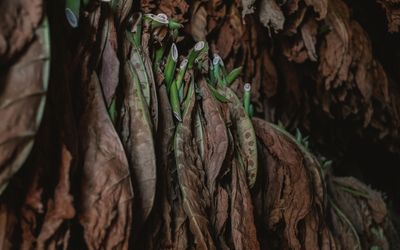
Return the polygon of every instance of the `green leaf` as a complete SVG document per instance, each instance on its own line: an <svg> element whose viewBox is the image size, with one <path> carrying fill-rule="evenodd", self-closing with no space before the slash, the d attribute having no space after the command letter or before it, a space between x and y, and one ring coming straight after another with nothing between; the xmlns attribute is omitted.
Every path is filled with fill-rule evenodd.
<svg viewBox="0 0 400 250"><path fill-rule="evenodd" d="M171 86L174 76L176 66L178 58L178 51L176 46L174 42L171 47L170 51L168 55L166 65L164 70L164 74L166 86L168 90L172 87Z"/></svg>
<svg viewBox="0 0 400 250"><path fill-rule="evenodd" d="M229 102L229 99L222 94L217 91L212 85L208 84L208 86L210 89L212 94L218 101L226 103L227 102Z"/></svg>
<svg viewBox="0 0 400 250"><path fill-rule="evenodd" d="M239 67L234 69L228 74L227 74L226 78L226 82L227 86L229 86L238 78L241 73L242 69L242 67Z"/></svg>
<svg viewBox="0 0 400 250"><path fill-rule="evenodd" d="M170 100L173 113L176 119L180 122L182 121L180 106L179 96L177 86L176 81L173 81L169 95L170 95Z"/></svg>

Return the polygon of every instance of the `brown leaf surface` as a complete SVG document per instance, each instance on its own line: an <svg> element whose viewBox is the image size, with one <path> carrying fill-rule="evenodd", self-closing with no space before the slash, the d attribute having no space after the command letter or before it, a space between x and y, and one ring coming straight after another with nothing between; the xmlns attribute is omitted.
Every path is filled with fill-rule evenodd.
<svg viewBox="0 0 400 250"><path fill-rule="evenodd" d="M388 31L391 32L397 32L399 31L400 23L400 14L399 1L397 0L377 0L377 2L381 4L384 9L385 10L388 23Z"/></svg>
<svg viewBox="0 0 400 250"><path fill-rule="evenodd" d="M97 76L93 73L87 87L87 102L84 113L80 123L80 135L82 144L83 164L82 179L80 187L81 196L80 203L80 222L84 229L84 233L86 244L89 249L109 248L120 248L127 249L129 240L132 221L132 202L133 194L128 163L121 143L108 116Z"/></svg>
<svg viewBox="0 0 400 250"><path fill-rule="evenodd" d="M99 69L99 78L102 88L107 107L109 106L114 95L119 81L119 73L120 63L117 56L117 36L115 27L114 22L111 16L106 20L104 25L107 33L106 37L105 46L102 53L101 62Z"/></svg>
<svg viewBox="0 0 400 250"><path fill-rule="evenodd" d="M253 208L250 191L246 181L246 175L239 155L236 155L232 163L232 177L231 189L232 187L231 196L231 211L230 215L232 235L232 239L235 249L248 249L255 250L260 248L257 238L256 228L254 223Z"/></svg>
<svg viewBox="0 0 400 250"><path fill-rule="evenodd" d="M194 87L191 83L184 105L186 108L183 115L183 121L177 125L175 136L175 155L177 166L178 179L181 191L183 208L189 220L190 230L194 238L194 248L199 249L215 249L214 241L210 233L210 227L206 212L210 204L209 192L205 187L206 180L205 171L198 153L196 144L192 130L196 105L194 93Z"/></svg>
<svg viewBox="0 0 400 250"><path fill-rule="evenodd" d="M351 246L361 249L369 249L376 246L382 249L394 249L400 244L400 240L398 233L394 232L392 226L387 227L387 223L391 224L386 205L380 193L371 189L358 180L352 177L330 177L330 191L332 195L330 202L333 203L331 210L333 225L333 230L338 237L338 242L341 248L345 249Z"/></svg>
<svg viewBox="0 0 400 250"><path fill-rule="evenodd" d="M260 7L259 18L261 23L270 30L272 29L276 32L282 30L285 20L284 14L278 5L275 1L276 0L262 0Z"/></svg>
<svg viewBox="0 0 400 250"><path fill-rule="evenodd" d="M34 39L35 35L35 31L39 25L43 15L43 4L42 0L17 0L13 1L0 1L0 8L3 13L0 17L0 65L1 67L5 66L5 62L10 59L19 52L26 47L28 43Z"/></svg>
<svg viewBox="0 0 400 250"><path fill-rule="evenodd" d="M221 112L217 100L213 97L211 92L205 79L202 78L199 82L200 89L202 94L202 109L205 122L205 126L204 126L206 138L205 161L204 161L207 177L207 185L211 195L213 198L217 179L219 176L228 148L228 138L225 123L220 114Z"/></svg>
<svg viewBox="0 0 400 250"><path fill-rule="evenodd" d="M287 133L280 130L276 127L258 118L254 118L253 122L257 136L260 140L262 151L262 157L265 168L261 177L263 180L258 188L261 195L254 198L256 209L264 224L268 231L274 235L278 235L282 238L276 242L268 242L265 244L278 244L279 248L290 249L299 249L303 248L310 249L330 249L334 244L329 230L324 223L325 211L325 196L323 179L319 172L319 165L313 157L296 144L294 140ZM318 231L318 236L314 233Z"/></svg>
<svg viewBox="0 0 400 250"><path fill-rule="evenodd" d="M13 237L16 231L17 219L15 215L15 211L14 211L7 206L7 205L3 203L4 201L0 204L0 249L4 250L8 250L15 249L15 243Z"/></svg>
<svg viewBox="0 0 400 250"><path fill-rule="evenodd" d="M121 137L128 159L130 167L132 171L133 185L135 192L135 207L136 229L140 229L149 216L154 204L156 189L156 159L150 118L147 106L141 90L139 80L130 62L126 62L124 66L124 84L125 94L122 113L121 111Z"/></svg>
<svg viewBox="0 0 400 250"><path fill-rule="evenodd" d="M24 52L5 70L0 73L0 116L2 120L0 124L0 194L4 191L10 179L20 168L28 156L32 148L35 136L38 130L43 115L48 83L50 52L49 44L48 23L43 21L41 26L35 30L29 29L30 35L34 36L34 40ZM41 9L37 10L41 13ZM18 41L15 41L16 46Z"/></svg>

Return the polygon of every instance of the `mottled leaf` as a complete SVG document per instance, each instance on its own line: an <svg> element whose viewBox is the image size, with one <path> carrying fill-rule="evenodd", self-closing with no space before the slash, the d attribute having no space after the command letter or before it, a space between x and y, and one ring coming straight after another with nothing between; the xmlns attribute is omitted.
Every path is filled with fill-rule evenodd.
<svg viewBox="0 0 400 250"><path fill-rule="evenodd" d="M125 95L123 103L123 110L121 113L121 135L123 144L128 157L129 165L132 170L133 183L135 192L135 216L137 225L136 229L140 228L147 219L153 207L156 190L156 158L152 131L150 117L144 96L142 94L140 82L137 71L136 72L129 60L124 64L124 91Z"/></svg>
<svg viewBox="0 0 400 250"><path fill-rule="evenodd" d="M214 242L209 230L209 223L206 212L207 207L209 207L209 195L208 191L205 187L204 182L206 177L204 171L199 154L197 152L197 148L192 130L194 114L195 114L195 103L194 87L191 83L187 95L185 102L185 109L183 115L183 122L177 125L175 137L175 156L177 164L177 170L179 183L182 196L183 207L185 212L189 219L190 230L193 235L196 249L215 249Z"/></svg>

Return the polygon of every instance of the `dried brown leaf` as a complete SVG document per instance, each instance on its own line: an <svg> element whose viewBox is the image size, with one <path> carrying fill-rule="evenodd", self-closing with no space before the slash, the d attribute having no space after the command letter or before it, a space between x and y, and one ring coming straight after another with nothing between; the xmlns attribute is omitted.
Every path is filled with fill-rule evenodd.
<svg viewBox="0 0 400 250"><path fill-rule="evenodd" d="M10 179L20 168L28 156L32 148L36 134L40 125L44 110L50 65L49 60L50 52L48 23L47 20L42 22L41 26L34 31L35 37L33 41L22 55L20 55L12 65L0 74L1 89L0 96L0 116L2 120L0 124L0 194L4 191Z"/></svg>
<svg viewBox="0 0 400 250"><path fill-rule="evenodd" d="M182 196L182 202L184 210L189 220L190 230L193 235L196 249L215 249L214 242L210 233L210 227L206 212L210 204L208 191L204 185L206 178L199 154L198 155L197 147L192 130L196 105L194 93L194 87L191 83L184 105L186 107L183 116L183 122L178 124L175 135L175 156L177 164L177 171L180 188Z"/></svg>
<svg viewBox="0 0 400 250"><path fill-rule="evenodd" d="M128 162L132 172L133 183L135 192L135 214L136 222L135 227L138 231L147 219L153 207L155 198L156 188L156 158L150 117L147 105L141 90L141 85L137 74L129 60L124 65L124 91L125 95L123 103L123 107L121 113L121 134L122 142L127 153Z"/></svg>
<svg viewBox="0 0 400 250"><path fill-rule="evenodd" d="M246 177L244 167L241 163L240 155L236 155L235 159L232 162L232 177L231 189L232 187L231 196L231 211L230 215L231 221L232 239L235 249L248 249L255 250L260 248L257 238L256 228L254 222L253 208L250 191L246 181Z"/></svg>
<svg viewBox="0 0 400 250"><path fill-rule="evenodd" d="M18 0L14 1L0 1L0 9L4 12L0 17L0 66L2 67L6 65L7 61L27 46L28 43L34 39L37 27L38 27L43 17L43 5L42 0ZM32 44L30 47L33 48Z"/></svg>
<svg viewBox="0 0 400 250"><path fill-rule="evenodd" d="M105 249L118 248L127 249L130 237L132 220L132 202L133 194L128 163L125 154L123 147L107 113L104 101L101 93L100 84L96 74L93 73L87 87L87 100L84 114L80 122L80 136L82 145L83 163L82 181L80 186L81 192L79 220L84 230L84 235L87 246L90 249L107 248Z"/></svg>
<svg viewBox="0 0 400 250"><path fill-rule="evenodd" d="M211 195L213 198L216 185L216 181L220 174L221 169L225 159L228 147L228 138L225 123L220 114L220 109L217 100L213 97L211 92L205 79L201 79L199 82L200 89L202 94L202 109L205 123L205 127L204 125L206 139L205 160L204 162L207 176L207 185Z"/></svg>
<svg viewBox="0 0 400 250"><path fill-rule="evenodd" d="M270 30L272 29L276 32L277 32L283 29L283 26L285 22L285 17L282 11L278 5L275 1L276 0L262 0L260 7L259 18L261 23Z"/></svg>

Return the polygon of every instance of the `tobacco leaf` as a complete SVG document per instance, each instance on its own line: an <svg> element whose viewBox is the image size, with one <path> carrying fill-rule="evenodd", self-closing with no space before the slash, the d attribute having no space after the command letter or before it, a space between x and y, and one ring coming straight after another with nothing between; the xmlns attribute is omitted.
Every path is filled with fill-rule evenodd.
<svg viewBox="0 0 400 250"><path fill-rule="evenodd" d="M154 0L141 0L140 3L140 9L145 13L150 13L154 11L156 9L157 5L156 1Z"/></svg>
<svg viewBox="0 0 400 250"><path fill-rule="evenodd" d="M98 74L99 78L102 88L107 107L109 107L116 90L117 86L119 82L119 73L120 63L117 56L117 35L114 23L112 16L108 16L108 17L105 21L104 27L105 31L105 44L104 48L102 52L101 61Z"/></svg>
<svg viewBox="0 0 400 250"><path fill-rule="evenodd" d="M178 22L179 23L183 23L187 21L187 14L189 10L189 3L184 0L165 0L163 1L159 1L158 6L157 5L158 9L157 12L161 12L164 13L170 18Z"/></svg>
<svg viewBox="0 0 400 250"><path fill-rule="evenodd" d="M193 126L193 120L196 110L196 106L193 83L191 83L186 98L184 105L185 108L183 116L183 121L177 125L175 136L175 157L177 166L178 182L179 183L182 197L183 208L189 220L190 230L193 235L194 239L195 248L200 249L215 249L214 241L210 233L209 224L206 211L210 204L208 191L203 183L206 181L204 170L199 154L197 152L197 147L192 130Z"/></svg>
<svg viewBox="0 0 400 250"><path fill-rule="evenodd" d="M28 156L31 150L43 115L46 98L46 93L48 84L49 68L50 64L49 60L50 52L49 29L47 19L44 19L39 27L34 30L34 39L27 49L17 58L15 62L0 74L1 89L0 96L0 115L2 118L0 125L0 194L4 191L10 179L20 168Z"/></svg>
<svg viewBox="0 0 400 250"><path fill-rule="evenodd" d="M316 13L318 13L318 19L323 19L326 17L328 10L328 6L329 0L304 0L305 4L308 6L314 7L313 8Z"/></svg>
<svg viewBox="0 0 400 250"><path fill-rule="evenodd" d="M84 236L86 244L89 249L109 248L127 248L130 238L132 219L132 205L133 193L131 181L131 176L125 152L106 110L105 103L103 99L97 75L93 73L84 93L86 94L86 102L85 109L80 121L80 135L82 148L83 162L82 177L80 187L79 220L84 230Z"/></svg>
<svg viewBox="0 0 400 250"><path fill-rule="evenodd" d="M164 176L158 179L158 191L161 198L161 214L162 220L160 228L160 248L165 249L173 244L172 231L172 215L173 189L172 178L171 172L174 166L173 155L173 145L172 145L175 128L170 103L169 103L167 91L165 85L160 85L158 92L160 112L159 118L161 122L157 134L157 141L156 145L160 145L157 148L157 163L159 176Z"/></svg>
<svg viewBox="0 0 400 250"><path fill-rule="evenodd" d="M207 20L208 14L206 9L202 3L201 5L201 1L195 1L193 4L191 12L190 25L190 33L193 37L195 41L204 41L206 40L207 30Z"/></svg>
<svg viewBox="0 0 400 250"><path fill-rule="evenodd" d="M312 61L317 61L317 54L315 46L316 46L317 38L316 39L318 29L318 25L315 20L311 19L310 19L302 26L301 31L302 36L304 43L304 44L307 50L309 59Z"/></svg>
<svg viewBox="0 0 400 250"><path fill-rule="evenodd" d="M142 93L141 84L138 76L138 72L128 60L124 65L123 71L124 77L124 93L125 93L121 115L121 136L132 174L133 183L135 192L135 226L136 230L140 229L146 221L153 207L155 198L156 188L156 158L150 118L146 102Z"/></svg>
<svg viewBox="0 0 400 250"><path fill-rule="evenodd" d="M200 159L204 164L205 158L206 138L205 135L204 118L199 109L196 109L194 119L194 137L197 145L198 153L200 157Z"/></svg>
<svg viewBox="0 0 400 250"><path fill-rule="evenodd" d="M263 223L257 227L265 227L271 236L270 241L263 244L280 246L278 248L291 249L299 249L303 248L312 249L329 249L333 248L335 244L330 231L325 224L325 198L326 192L324 186L324 181L320 172L318 163L314 157L298 144L295 141L288 133L269 123L257 118L253 118L253 124L262 150L260 151L262 162L264 166L263 175L259 178L263 180L253 193L253 200L255 203L257 217L261 217ZM315 233L316 230L320 232L317 236ZM275 237L281 238L274 241ZM302 232L300 235L296 232Z"/></svg>
<svg viewBox="0 0 400 250"><path fill-rule="evenodd" d="M173 203L172 209L173 213L172 221L173 229L172 233L173 235L173 245L172 249L180 250L181 249L187 249L193 245L190 239L189 221L188 217L185 212L182 203L182 198L179 194L179 189L178 184L176 185L177 189L176 192L177 196Z"/></svg>
<svg viewBox="0 0 400 250"><path fill-rule="evenodd" d="M246 15L254 13L254 5L256 1L254 0L242 0L242 17L246 16Z"/></svg>
<svg viewBox="0 0 400 250"><path fill-rule="evenodd" d="M232 239L235 249L261 249L257 238L256 228L254 222L253 208L250 191L246 181L245 169L241 162L240 156L237 151L235 157L232 163L232 169L231 198L231 210L230 214Z"/></svg>
<svg viewBox="0 0 400 250"><path fill-rule="evenodd" d="M362 249L369 249L376 245L381 249L389 249L389 247L399 246L400 242L398 233L392 229L386 225L391 223L385 203L380 193L371 189L358 180L352 177L335 177L329 176L331 185L329 187L332 194L331 202L334 204L332 211L333 229L339 238L339 244L343 249L353 245ZM345 231L350 234L357 240L353 240L349 237L345 235Z"/></svg>
<svg viewBox="0 0 400 250"><path fill-rule="evenodd" d="M3 200L0 204L0 248L4 250L8 250L15 249L15 245L14 236L17 230L16 231L17 225L17 218L15 214L15 210L14 210L7 205Z"/></svg>
<svg viewBox="0 0 400 250"><path fill-rule="evenodd" d="M388 31L392 33L397 32L399 31L400 21L400 10L398 6L399 2L400 1L394 0L377 0L378 4L379 2L385 11L387 19L387 21Z"/></svg>
<svg viewBox="0 0 400 250"><path fill-rule="evenodd" d="M43 5L42 0L36 0L32 1L26 0L18 0L14 1L0 1L0 8L4 13L0 16L0 66L2 67L6 66L7 61L23 50L37 35L37 29L43 18ZM32 48L34 46L28 45Z"/></svg>
<svg viewBox="0 0 400 250"><path fill-rule="evenodd" d="M114 17L117 27L119 27L123 22L127 21L128 16L131 11L133 4L133 0L114 0L116 1L112 1L112 9L113 7L115 17Z"/></svg>
<svg viewBox="0 0 400 250"><path fill-rule="evenodd" d="M364 138L372 143L378 143L392 151L398 151L399 129L400 119L397 106L398 102L396 97L399 90L397 84L392 84L383 67L373 54L372 44L366 32L352 15L350 9L344 1L329 1L327 8L325 2L307 1L307 7L300 7L291 15L284 13L287 21L283 30L272 41L280 45L281 50L273 52L274 61L283 80L279 82L279 90L273 95L264 100L264 111L269 119L275 122L281 121L290 129L300 127L308 131L313 138L319 138L320 143L327 144L340 144L345 147L351 140ZM343 134L353 135L354 129L358 134L341 142L337 139L343 138ZM325 127L320 124L326 124L334 136L327 136ZM312 12L306 11L313 7L318 7L321 11ZM310 79L313 84L305 88ZM338 122L347 126L337 126ZM310 64L307 59L315 62Z"/></svg>
<svg viewBox="0 0 400 250"><path fill-rule="evenodd" d="M215 229L214 229L216 233L215 237L218 238L218 246L222 249L229 249L226 237L225 236L228 230L230 202L230 199L228 191L229 189L229 181L231 180L226 180L224 184L220 183L216 188L215 203L215 207L213 217L214 215L213 221ZM225 179L228 179L229 177L227 174Z"/></svg>
<svg viewBox="0 0 400 250"><path fill-rule="evenodd" d="M220 111L217 100L214 99L205 79L201 78L199 82L200 89L202 94L202 101L201 103L205 124L204 128L206 137L205 161L204 161L207 177L207 186L210 191L211 197L213 200L216 181L220 174L228 148L228 138L225 123L220 114Z"/></svg>
<svg viewBox="0 0 400 250"><path fill-rule="evenodd" d="M140 82L140 90L145 101L145 105L148 110L151 101L150 86L149 76L147 72L147 69L144 62L143 52L142 48L134 45L133 44L129 60Z"/></svg>
<svg viewBox="0 0 400 250"><path fill-rule="evenodd" d="M239 149L238 149L242 156L243 164L244 169L245 167L248 184L251 188L255 184L257 173L258 164L256 138L253 126L250 119L245 112L241 102L233 91L229 88L226 88L221 91L229 100L228 106L232 121L233 125L233 134L238 145Z"/></svg>
<svg viewBox="0 0 400 250"><path fill-rule="evenodd" d="M276 0L262 0L260 7L259 18L261 23L270 30L272 29L276 32L277 32L283 29L283 26L285 21L285 17L282 11L278 5L275 1Z"/></svg>
<svg viewBox="0 0 400 250"><path fill-rule="evenodd" d="M64 144L62 145L61 152L61 160L59 174L59 181L55 189L53 199L48 200L46 211L41 228L36 240L36 245L37 249L47 249L45 245L50 245L54 244L61 245L58 241L62 240L67 235L66 242L63 243L64 247L68 247L68 232L60 235L60 229L64 222L72 219L75 215L75 209L73 203L73 198L70 192L70 169L72 165L72 156Z"/></svg>
<svg viewBox="0 0 400 250"><path fill-rule="evenodd" d="M150 34L151 32L149 25L145 25L142 36L142 55L144 66L147 76L149 88L150 95L149 110L152 122L154 128L154 132L158 130L159 121L158 117L159 109L157 93L157 87L155 79L155 75L154 75L152 62L150 58L150 46L153 45Z"/></svg>

